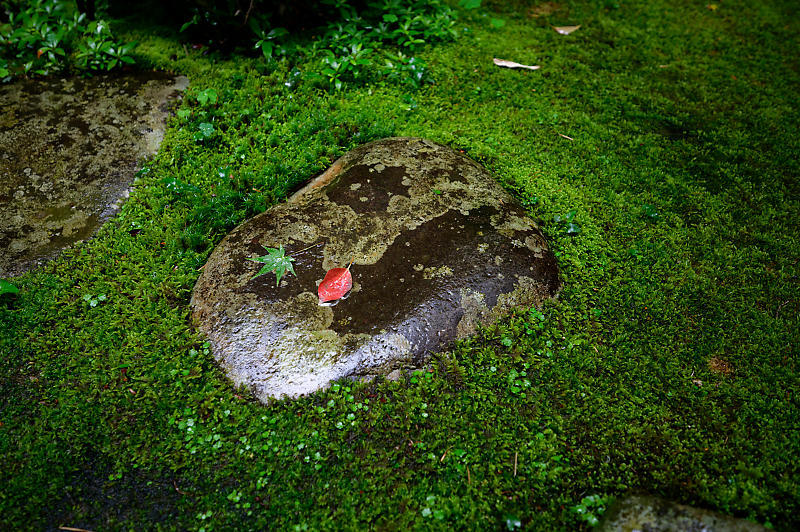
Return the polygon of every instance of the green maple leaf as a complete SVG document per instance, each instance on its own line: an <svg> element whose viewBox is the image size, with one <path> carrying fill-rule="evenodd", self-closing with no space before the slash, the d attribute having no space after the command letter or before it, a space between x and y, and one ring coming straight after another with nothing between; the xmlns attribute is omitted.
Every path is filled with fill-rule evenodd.
<svg viewBox="0 0 800 532"><path fill-rule="evenodd" d="M251 261L263 263L264 265L260 271L253 277L253 279L271 272L276 273L276 286L278 286L282 277L287 271L296 276L292 263L295 260L289 256L285 256L285 250L281 244L278 249L266 247L267 255L246 259Z"/></svg>

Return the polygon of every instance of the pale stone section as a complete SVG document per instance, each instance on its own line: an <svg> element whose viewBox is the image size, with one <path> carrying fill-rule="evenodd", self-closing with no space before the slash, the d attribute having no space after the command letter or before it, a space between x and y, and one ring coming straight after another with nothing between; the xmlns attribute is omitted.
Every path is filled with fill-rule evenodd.
<svg viewBox="0 0 800 532"><path fill-rule="evenodd" d="M723 515L709 510L687 506L651 496L629 496L614 504L598 527L601 532L643 531L652 532L766 532L768 529L754 522Z"/></svg>
<svg viewBox="0 0 800 532"><path fill-rule="evenodd" d="M186 78L151 72L125 76L101 75L88 79L27 80L0 86L0 230L0 278L17 275L56 255L62 248L91 236L99 226L116 212L128 194L138 163L156 152L164 136L169 101L177 97L189 84Z"/></svg>

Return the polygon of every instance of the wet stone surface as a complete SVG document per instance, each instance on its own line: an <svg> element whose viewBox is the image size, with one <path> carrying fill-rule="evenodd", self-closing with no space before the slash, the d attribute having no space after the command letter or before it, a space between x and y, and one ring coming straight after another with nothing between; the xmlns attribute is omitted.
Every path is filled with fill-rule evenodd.
<svg viewBox="0 0 800 532"><path fill-rule="evenodd" d="M342 377L364 378L391 374L424 364L430 352L446 348L448 344L509 313L515 307L529 308L556 294L560 287L557 264L542 234L511 197L480 165L444 146L420 139L392 138L368 144L350 152L286 202L246 222L227 235L211 255L195 287L191 303L195 322L211 343L215 357L236 385L245 384L260 400L311 393ZM317 288L328 269L347 266L352 261L353 290L348 298L331 307L318 305ZM267 254L262 246L278 248L281 244L294 259L295 276L285 276L277 288L274 274L253 278L261 265L245 259Z"/></svg>
<svg viewBox="0 0 800 532"><path fill-rule="evenodd" d="M55 256L61 249L92 235L101 224L112 216L127 193L139 161L155 153L163 137L168 103L187 87L188 79L161 73L149 72L132 75L103 75L90 78L27 80L0 86L0 234L0 278L18 275Z"/></svg>
<svg viewBox="0 0 800 532"><path fill-rule="evenodd" d="M745 520L722 515L711 511L679 504L651 496L630 496L612 505L598 528L603 532L630 532L634 531L647 532L762 532L768 530L761 525Z"/></svg>

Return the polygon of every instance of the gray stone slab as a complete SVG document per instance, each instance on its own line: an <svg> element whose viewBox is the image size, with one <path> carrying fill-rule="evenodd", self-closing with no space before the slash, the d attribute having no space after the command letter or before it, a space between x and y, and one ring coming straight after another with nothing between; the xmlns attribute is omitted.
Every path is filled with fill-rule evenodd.
<svg viewBox="0 0 800 532"><path fill-rule="evenodd" d="M739 519L702 509L679 504L651 496L629 496L613 505L599 526L600 532L765 532L767 529L760 525L743 519Z"/></svg>
<svg viewBox="0 0 800 532"><path fill-rule="evenodd" d="M213 354L236 385L246 384L260 400L313 392L341 377L399 376L397 371L421 365L432 351L438 350L520 307L529 308L556 294L561 285L555 259L537 225L482 166L446 147L422 139L392 138L364 145L339 159L327 171L287 201L242 224L224 238L211 255L195 287L191 304L196 324L211 342ZM318 305L317 287L329 269L346 266L352 261L353 286L351 296L334 306ZM252 279L262 265L246 259L266 254L264 247L283 247L295 260L296 276L286 275L277 287L274 274Z"/></svg>
<svg viewBox="0 0 800 532"><path fill-rule="evenodd" d="M188 85L188 79L162 73L146 72L133 75L101 75L91 78L25 80L0 86L0 245L0 277L15 276L55 256L65 247L91 236L103 222L109 219L126 196L139 162L157 151L166 127L167 103Z"/></svg>

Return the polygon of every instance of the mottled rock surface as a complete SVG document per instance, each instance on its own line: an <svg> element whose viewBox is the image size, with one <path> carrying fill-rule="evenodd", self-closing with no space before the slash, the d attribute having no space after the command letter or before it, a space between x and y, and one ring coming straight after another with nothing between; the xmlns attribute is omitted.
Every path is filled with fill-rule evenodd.
<svg viewBox="0 0 800 532"><path fill-rule="evenodd" d="M91 236L101 223L110 218L126 195L140 159L155 153L163 137L167 112L167 102L187 86L186 78L151 72L132 75L103 75L86 79L26 80L0 86L0 233L0 278L17 275L54 256L66 246Z"/></svg>
<svg viewBox="0 0 800 532"><path fill-rule="evenodd" d="M423 364L428 354L474 332L478 324L488 324L517 307L531 307L556 294L560 286L557 264L542 234L526 214L480 165L444 146L420 139L394 138L373 142L350 152L286 202L236 227L213 251L195 287L191 303L195 322L211 342L213 354L235 384L245 384L260 399L310 393L341 377L369 377ZM349 298L334 306L318 306L317 288L328 269L346 266L352 260L353 289ZM294 259L297 276L285 276L277 288L274 274L252 279L262 265L245 259L267 254L262 246L278 248L281 244Z"/></svg>
<svg viewBox="0 0 800 532"><path fill-rule="evenodd" d="M710 511L679 504L651 496L630 496L614 504L599 526L601 532L631 532L635 531L646 532L763 532L767 529L753 522L726 516Z"/></svg>

